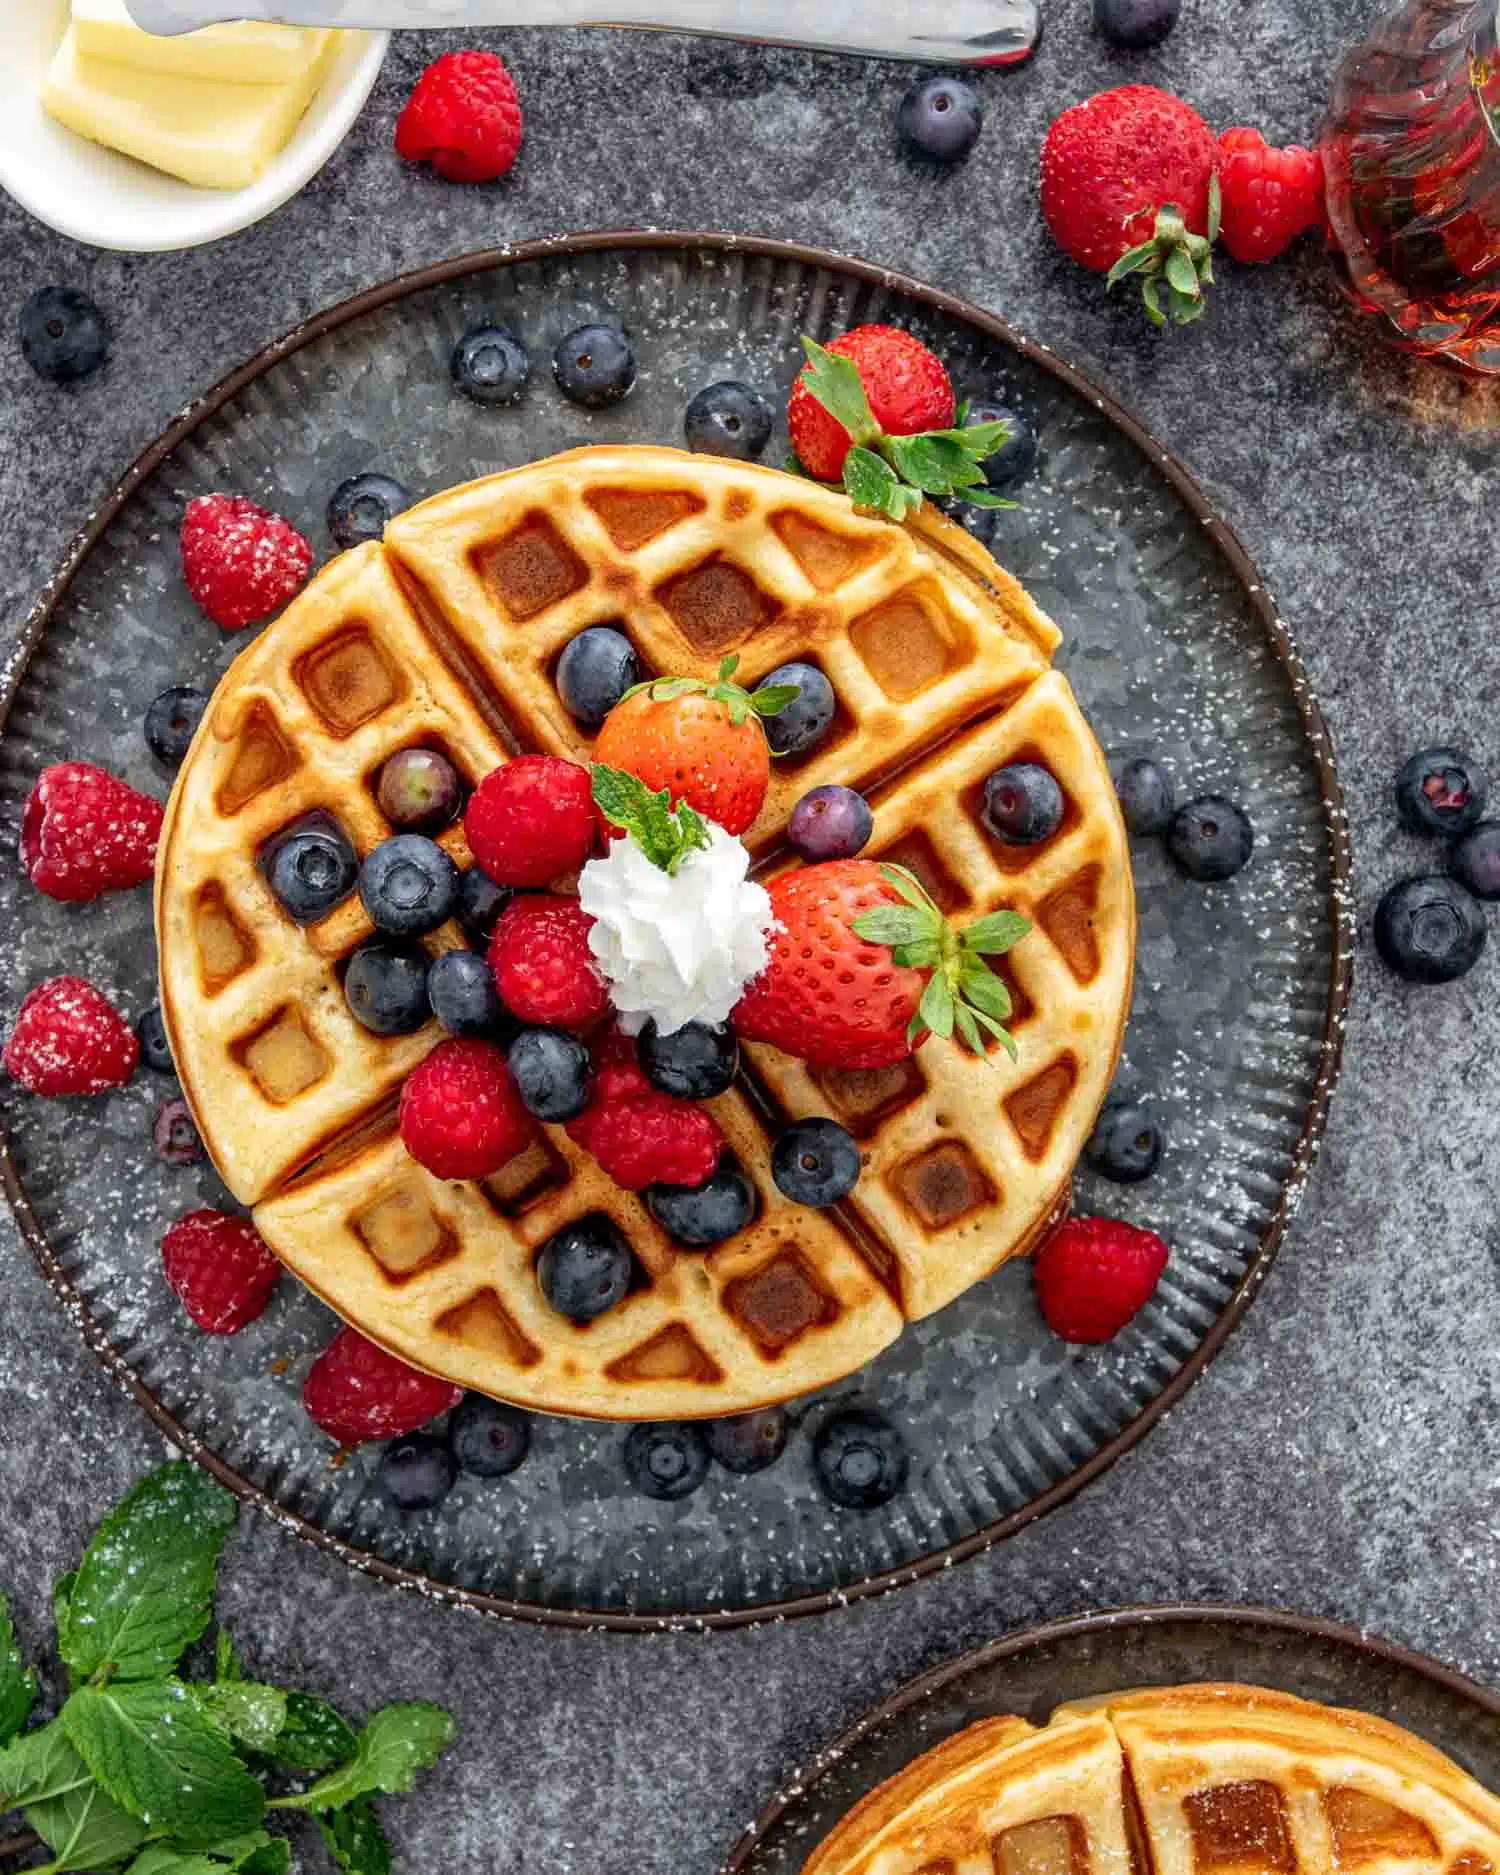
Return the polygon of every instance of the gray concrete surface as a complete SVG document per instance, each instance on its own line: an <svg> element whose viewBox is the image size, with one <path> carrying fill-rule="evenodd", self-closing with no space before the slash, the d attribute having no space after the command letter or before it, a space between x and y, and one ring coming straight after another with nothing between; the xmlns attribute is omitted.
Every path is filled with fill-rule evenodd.
<svg viewBox="0 0 1500 1875"><path fill-rule="evenodd" d="M1164 341L1053 252L1036 216L1035 157L1045 123L1066 103L1129 75L1180 88L1219 125L1249 120L1284 138L1312 132L1335 51L1376 15L1376 0L1187 0L1183 26L1161 52L1120 61L1090 33L1086 0L1047 0L1048 41L1030 68L984 79L989 124L971 163L947 179L914 174L891 147L901 68L666 38L496 32L526 103L529 139L513 178L492 190L456 189L403 171L389 149L394 112L439 35L400 44L352 141L306 194L257 230L197 254L129 259L80 251L0 203L0 632L12 636L72 530L133 454L197 391L302 315L394 272L498 239L610 224L727 227L805 239L887 262L973 297L1097 372L1191 464L1246 537L1300 642L1336 733L1352 811L1361 913L1360 975L1346 1069L1322 1165L1270 1284L1214 1368L1146 1445L1080 1499L998 1552L894 1598L781 1630L648 1641L487 1625L354 1577L258 1520L247 1521L228 1556L225 1602L255 1666L367 1705L395 1695L444 1698L465 1730L442 1773L392 1815L403 1869L423 1875L712 1875L735 1832L800 1758L914 1671L1025 1621L1092 1606L1181 1596L1260 1601L1341 1615L1500 1681L1500 1419L1495 1356L1500 1196L1500 955L1448 990L1407 993L1384 975L1368 948L1368 914L1383 884L1418 856L1393 826L1388 782L1403 753L1437 737L1467 741L1498 765L1492 516L1485 503L1500 404L1382 355L1342 309L1315 249L1254 275L1230 269L1202 326ZM92 1520L162 1450L145 1419L98 1372L6 1225L0 1247L0 1568L28 1637L43 1633L49 1579L73 1560ZM104 385L70 398L33 383L9 335L22 297L54 278L87 285L116 321L116 363Z"/></svg>

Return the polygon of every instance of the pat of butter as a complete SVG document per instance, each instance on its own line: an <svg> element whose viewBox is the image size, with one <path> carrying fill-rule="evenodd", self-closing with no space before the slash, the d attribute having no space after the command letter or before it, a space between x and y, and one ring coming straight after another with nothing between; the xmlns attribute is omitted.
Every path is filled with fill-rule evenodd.
<svg viewBox="0 0 1500 1875"><path fill-rule="evenodd" d="M255 22L220 24L177 36L150 35L135 24L123 0L72 0L72 19L79 56L88 59L103 59L155 72L222 82L278 84L299 81L318 58L326 35L319 31Z"/></svg>
<svg viewBox="0 0 1500 1875"><path fill-rule="evenodd" d="M120 63L81 56L75 30L70 26L43 87L42 102L51 116L78 134L201 187L236 191L254 184L288 142L322 81L339 40L334 33L320 33L318 57L296 80L280 84L226 83L145 71Z"/></svg>

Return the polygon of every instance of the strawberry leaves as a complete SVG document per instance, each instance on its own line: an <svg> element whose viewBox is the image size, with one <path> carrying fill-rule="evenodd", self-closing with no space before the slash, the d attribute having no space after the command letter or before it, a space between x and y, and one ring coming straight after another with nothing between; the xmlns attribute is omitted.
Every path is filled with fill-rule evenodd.
<svg viewBox="0 0 1500 1875"><path fill-rule="evenodd" d="M778 715L800 695L800 686L795 684L766 685L752 692L733 680L740 660L735 653L721 660L716 681L711 684L693 677L680 677L648 679L629 688L621 700L646 691L654 701L669 701L691 695L701 695L727 705L732 725L740 728L752 715L762 719Z"/></svg>
<svg viewBox="0 0 1500 1875"><path fill-rule="evenodd" d="M593 801L605 818L632 838L653 865L670 874L675 874L687 853L710 844L708 822L684 800L674 810L669 789L653 792L635 775L597 762L591 769Z"/></svg>
<svg viewBox="0 0 1500 1875"><path fill-rule="evenodd" d="M1210 182L1207 232L1203 236L1188 230L1179 204L1168 202L1159 210L1151 237L1122 254L1106 276L1107 291L1127 277L1140 276L1143 302L1153 323L1159 327L1188 325L1200 318L1205 308L1203 288L1214 283L1212 248L1220 229L1221 195L1217 173ZM1166 305L1161 304L1165 287Z"/></svg>

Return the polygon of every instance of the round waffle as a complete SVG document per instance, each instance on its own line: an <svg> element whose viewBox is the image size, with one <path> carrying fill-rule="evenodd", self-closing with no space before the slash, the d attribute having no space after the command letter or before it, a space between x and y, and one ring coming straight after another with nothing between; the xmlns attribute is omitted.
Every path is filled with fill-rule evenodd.
<svg viewBox="0 0 1500 1875"><path fill-rule="evenodd" d="M218 1171L283 1260L346 1319L408 1361L482 1391L542 1410L619 1419L702 1417L746 1410L838 1380L1036 1238L1056 1211L1114 1069L1130 997L1135 919L1127 844L1105 761L1064 679L1049 667L1059 632L969 535L925 511L907 528L856 513L841 493L768 469L652 447L577 450L447 492L398 517L384 539L337 557L227 671L168 802L155 895L164 1016L185 1093ZM831 734L805 759L776 763L766 805L745 838L767 869L788 863L780 838L793 804L809 787L835 779L867 793L876 819L868 856L903 863L962 921L1011 905L1036 927L1004 961L1019 1057L977 1058L935 1038L899 1068L854 1074L818 1073L766 1046L749 1047L742 1083L711 1106L761 1199L753 1224L709 1255L677 1252L639 1200L617 1187L558 1129L483 1183L440 1182L407 1157L394 1127L401 1080L441 1037L435 1025L393 1041L369 1035L347 1011L340 965L371 930L357 896L305 931L291 922L265 883L260 862L269 842L313 812L334 816L362 855L389 833L373 794L380 767L397 749L440 747L470 784L522 748L587 760L590 746L557 697L551 671L576 631L621 622L649 671L710 677L731 651L747 684L794 657L822 665L840 702ZM533 1275L538 1248L564 1224L590 1212L608 1214L633 1247L638 1279L622 1304L581 1328L548 1308ZM769 1138L787 1116L832 1113L861 1140L866 1169L849 1203L825 1213L787 1204L768 1177ZM1016 758L1045 762L1068 804L1059 832L1034 848L1003 848L983 833L976 806L987 774ZM460 826L441 836L460 866L471 863ZM434 951L463 941L446 928L429 941Z"/></svg>

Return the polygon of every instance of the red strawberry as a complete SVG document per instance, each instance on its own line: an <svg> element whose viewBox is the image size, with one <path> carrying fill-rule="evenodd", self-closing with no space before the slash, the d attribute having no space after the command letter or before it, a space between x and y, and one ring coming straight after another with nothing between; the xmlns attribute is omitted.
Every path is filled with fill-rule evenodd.
<svg viewBox="0 0 1500 1875"><path fill-rule="evenodd" d="M514 898L501 914L490 945L489 960L502 998L513 1015L523 1022L543 1026L576 1028L589 1026L605 1014L609 1005L608 985L598 969L588 944L592 921L574 899L536 895Z"/></svg>
<svg viewBox="0 0 1500 1875"><path fill-rule="evenodd" d="M1324 211L1323 166L1320 154L1299 146L1272 148L1258 130L1236 127L1223 133L1219 140L1221 155L1219 170L1222 199L1221 231L1224 244L1234 259L1242 263L1267 262L1277 257L1299 235L1322 222Z"/></svg>
<svg viewBox="0 0 1500 1875"><path fill-rule="evenodd" d="M885 325L865 325L848 330L830 343L826 350L855 362L874 419L886 435L904 436L951 427L955 417L955 397L949 376L941 361L911 333ZM802 468L818 480L839 481L851 443L849 433L809 389L810 364L799 373L787 405L790 439Z"/></svg>
<svg viewBox="0 0 1500 1875"><path fill-rule="evenodd" d="M471 797L465 816L465 834L478 864L494 882L511 887L538 887L581 866L593 848L596 830L589 769L557 757L535 754L521 756L490 773Z"/></svg>
<svg viewBox="0 0 1500 1875"><path fill-rule="evenodd" d="M536 1129L517 1092L502 1050L490 1042L457 1039L442 1042L407 1078L401 1093L399 1124L402 1141L411 1157L435 1176L444 1179L481 1179L495 1173L532 1142Z"/></svg>
<svg viewBox="0 0 1500 1875"><path fill-rule="evenodd" d="M21 862L33 886L62 901L90 901L109 891L136 886L151 880L163 816L163 806L100 768L86 762L67 762L44 769L25 804L20 841Z"/></svg>
<svg viewBox="0 0 1500 1875"><path fill-rule="evenodd" d="M139 1059L139 1041L134 1031L103 994L83 978L64 976L51 979L33 989L22 1003L3 1054L3 1065L12 1078L30 1092L46 1096L93 1095L124 1085L132 1077Z"/></svg>
<svg viewBox="0 0 1500 1875"><path fill-rule="evenodd" d="M464 1390L413 1368L346 1325L338 1333L315 1362L304 1385L304 1405L319 1427L342 1445L393 1438L413 1431L458 1403Z"/></svg>
<svg viewBox="0 0 1500 1875"><path fill-rule="evenodd" d="M1159 1236L1127 1224L1103 1218L1070 1218L1050 1234L1037 1252L1033 1268L1038 1304L1049 1327L1064 1340L1076 1343L1106 1342L1120 1332L1152 1297L1168 1260L1168 1248Z"/></svg>
<svg viewBox="0 0 1500 1875"><path fill-rule="evenodd" d="M626 1190L638 1192L655 1183L692 1187L702 1186L716 1168L725 1139L716 1121L704 1108L654 1090L624 1098L600 1098L597 1086L589 1107L566 1127L569 1136L591 1153L609 1177Z"/></svg>
<svg viewBox="0 0 1500 1875"><path fill-rule="evenodd" d="M284 518L244 498L218 493L195 498L188 506L181 526L180 547L183 570L191 595L207 616L224 630L233 630L265 618L282 607L300 590L310 573L314 556L311 544Z"/></svg>
<svg viewBox="0 0 1500 1875"><path fill-rule="evenodd" d="M197 1209L176 1220L164 1234L161 1247L165 1277L195 1324L212 1335L235 1335L263 1313L280 1275L280 1263L248 1219L211 1209Z"/></svg>
<svg viewBox="0 0 1500 1875"><path fill-rule="evenodd" d="M422 73L398 119L395 136L397 154L411 162L427 162L448 181L487 182L503 176L512 167L522 140L522 118L515 86L500 56L481 50L457 50L442 55Z"/></svg>

